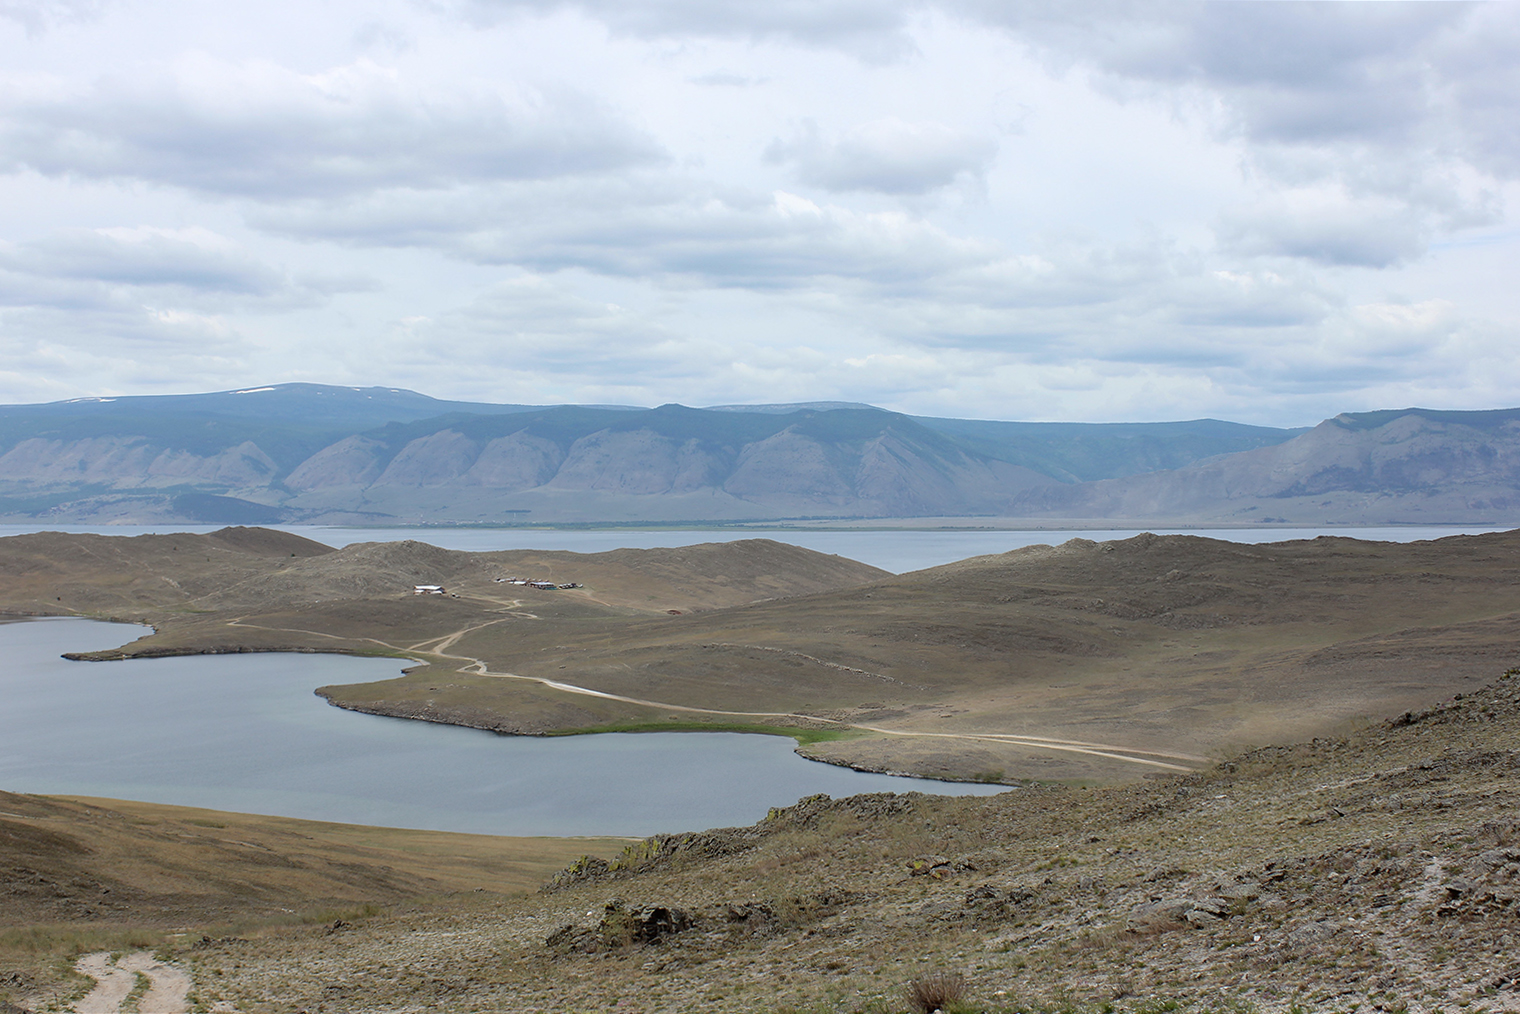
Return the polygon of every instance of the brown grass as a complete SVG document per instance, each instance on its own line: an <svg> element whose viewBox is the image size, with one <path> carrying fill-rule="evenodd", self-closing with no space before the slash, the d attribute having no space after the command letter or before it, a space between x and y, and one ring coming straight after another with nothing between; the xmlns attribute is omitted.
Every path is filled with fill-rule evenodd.
<svg viewBox="0 0 1520 1014"><path fill-rule="evenodd" d="M935 972L912 980L904 988L904 998L911 1010L921 1014L933 1014L937 1012L948 1012L966 998L966 982L963 974L951 972Z"/></svg>

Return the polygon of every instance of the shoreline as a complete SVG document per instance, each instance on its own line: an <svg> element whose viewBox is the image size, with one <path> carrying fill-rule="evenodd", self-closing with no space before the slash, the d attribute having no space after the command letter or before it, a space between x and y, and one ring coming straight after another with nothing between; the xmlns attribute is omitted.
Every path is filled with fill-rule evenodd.
<svg viewBox="0 0 1520 1014"><path fill-rule="evenodd" d="M590 728L559 730L527 730L505 727L505 722L472 721L467 717L468 709L435 709L425 706L345 703L333 700L319 688L313 692L335 708L375 716L428 722L432 724L461 726L500 735L539 738L619 734L680 733L721 733L786 737L797 741L794 753L806 760L864 773L939 782L952 785L1000 785L1012 790L1025 784L1025 780L991 781L975 777L954 777L893 769L885 766L813 755L805 749L811 742L845 737L804 737L811 741L806 743L798 734L813 731L798 727L796 732L777 726L752 726L747 728L734 723L712 725L672 723L645 723L659 728ZM454 710L455 718L447 717Z"/></svg>
<svg viewBox="0 0 1520 1014"><path fill-rule="evenodd" d="M793 752L806 760L864 773L933 781L951 785L994 785L1019 786L1023 781L991 781L973 776L957 777L941 773L915 773L882 765L818 756L805 749L814 742L849 737L807 734L828 731L812 727L791 727L741 723L631 723L659 728L528 728L513 725L495 712L464 708L436 709L428 705L337 702L319 686L311 692L336 708L362 714L468 728L500 735L540 738L621 733L700 732L785 736L797 741ZM152 647L137 651L126 651L127 646L83 652L63 652L60 657L73 661L96 663L147 659L248 654L322 654L366 658L390 658L432 664L409 655L292 645L269 647L242 645L222 645L209 647ZM75 619L153 627L142 620L80 616L76 614L9 613L17 622L34 619Z"/></svg>

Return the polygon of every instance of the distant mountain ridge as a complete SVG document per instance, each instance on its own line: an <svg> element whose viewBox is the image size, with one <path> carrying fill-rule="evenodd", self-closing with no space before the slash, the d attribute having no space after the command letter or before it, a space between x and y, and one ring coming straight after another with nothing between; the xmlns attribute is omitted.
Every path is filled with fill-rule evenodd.
<svg viewBox="0 0 1520 1014"><path fill-rule="evenodd" d="M1387 523L1520 524L1520 409L1465 412L1410 409L1341 414L1284 443L1195 463L1179 469L1020 493L1012 509L1019 517L1172 518L1201 521L1382 524Z"/></svg>
<svg viewBox="0 0 1520 1014"><path fill-rule="evenodd" d="M397 423L340 440L307 459L283 478L291 507L332 512L358 500L369 508L398 516L417 509L417 500L446 501L452 517L486 520L505 509L562 517L713 519L821 514L896 516L1000 511L1012 492L1055 481L1032 470L973 452L904 416L873 409L765 413L713 412L670 405L642 412L566 407L506 415L453 415L410 423Z"/></svg>
<svg viewBox="0 0 1520 1014"><path fill-rule="evenodd" d="M401 389L285 384L206 394L87 399L0 408L0 518L98 523L179 520L221 523L443 523L700 521L951 516L1203 521L1467 521L1520 516L1520 409L1472 413L1413 409L1339 416L1311 430L1273 429L1212 420L1131 424L1036 423L913 417L850 403L769 404L746 407L536 406L445 401Z"/></svg>

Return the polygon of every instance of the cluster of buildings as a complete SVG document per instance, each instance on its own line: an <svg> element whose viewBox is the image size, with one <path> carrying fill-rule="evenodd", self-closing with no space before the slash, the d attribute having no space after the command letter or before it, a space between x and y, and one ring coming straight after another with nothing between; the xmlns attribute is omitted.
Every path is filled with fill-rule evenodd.
<svg viewBox="0 0 1520 1014"><path fill-rule="evenodd" d="M582 588L581 584L577 582L568 582L557 584L549 581L528 579L517 577L499 577L494 579L494 583L505 583L520 586L525 586L540 590L553 590Z"/></svg>
<svg viewBox="0 0 1520 1014"><path fill-rule="evenodd" d="M493 579L494 583L504 583L519 586L529 587L539 590L545 590L576 589L584 586L578 582L566 582L557 584L549 581L528 579L517 577L498 577ZM437 595L441 596L449 594L444 585L424 584L416 584L413 590L413 595Z"/></svg>

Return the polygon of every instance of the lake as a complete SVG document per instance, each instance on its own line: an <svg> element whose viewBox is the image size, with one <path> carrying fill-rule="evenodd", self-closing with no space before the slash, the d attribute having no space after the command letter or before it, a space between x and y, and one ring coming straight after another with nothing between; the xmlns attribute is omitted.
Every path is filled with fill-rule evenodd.
<svg viewBox="0 0 1520 1014"><path fill-rule="evenodd" d="M359 528L270 525L339 548L355 542L417 540L448 549L480 552L513 549L565 550L586 553L626 548L674 547L751 538L769 538L818 551L842 556L898 573L949 563L972 556L1005 552L1030 545L1058 544L1076 536L1101 541L1129 538L1141 533L1142 529L1082 530L972 530L860 529L818 530L787 528L554 530L501 528ZM1286 541L1328 535L1391 542L1406 542L1506 530L1507 526L1401 526L1368 528L1344 526L1316 528L1153 529L1156 534L1185 534L1244 543ZM0 537L47 530L127 536L179 532L211 532L223 526L162 524L89 527L64 525L0 525Z"/></svg>
<svg viewBox="0 0 1520 1014"><path fill-rule="evenodd" d="M401 671L398 660L295 654L202 656L103 663L69 662L60 653L111 648L143 634L141 627L74 619L0 622L0 766L0 788L20 792L100 796L342 822L506 835L637 835L749 824L763 818L768 809L819 792L840 796L889 790L985 795L998 789L869 774L802 759L789 738L721 733L612 734L553 738L507 737L471 729L359 714L335 708L311 693L316 686L391 678Z"/></svg>

